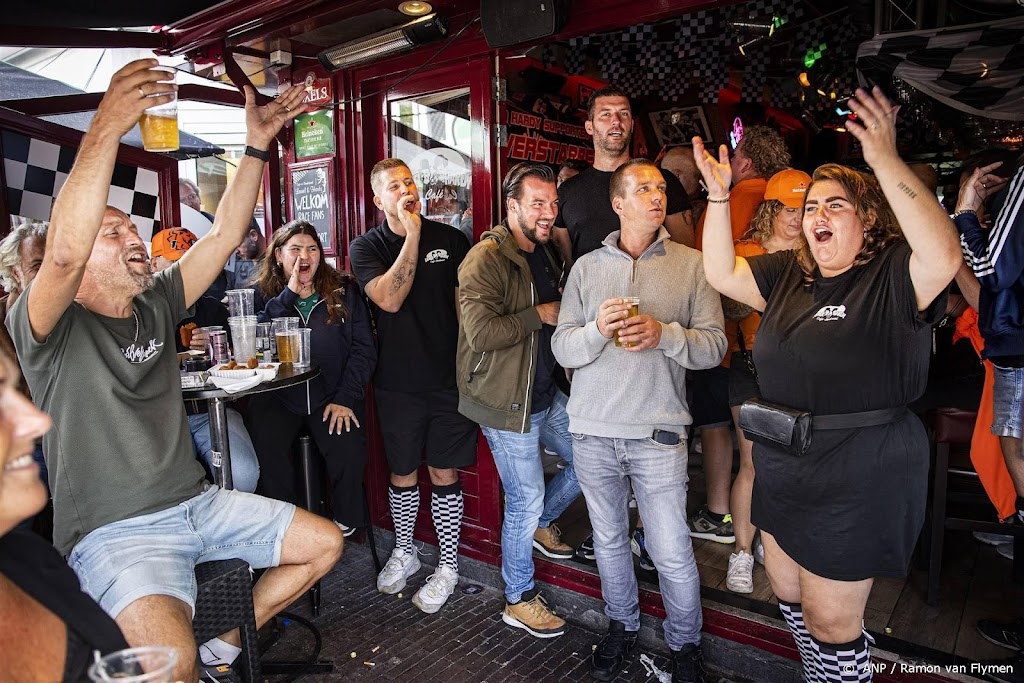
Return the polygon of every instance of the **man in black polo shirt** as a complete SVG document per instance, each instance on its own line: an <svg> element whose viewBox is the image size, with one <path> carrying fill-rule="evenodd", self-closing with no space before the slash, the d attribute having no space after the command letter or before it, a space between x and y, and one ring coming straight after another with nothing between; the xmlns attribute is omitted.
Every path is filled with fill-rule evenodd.
<svg viewBox="0 0 1024 683"><path fill-rule="evenodd" d="M595 150L593 166L568 179L558 187L559 209L553 236L565 262L569 266L581 256L601 247L603 241L610 233L619 229L619 219L612 208L610 196L610 180L613 172L630 158L630 142L634 124L629 98L616 86L610 85L593 92L588 103L588 119L585 123L585 129L593 138ZM669 174L665 177L667 188L667 211L664 223L672 241L694 247L694 233L686 191L675 176Z"/></svg>
<svg viewBox="0 0 1024 683"><path fill-rule="evenodd" d="M354 273L371 303L379 340L379 358L374 382L376 398L390 471L389 502L396 535L396 547L376 583L382 593L399 593L420 565L412 539L419 503L417 472L424 449L432 486L431 511L441 551L437 569L413 598L414 604L426 613L437 612L458 585L458 544L463 512L463 498L456 468L475 464L477 426L458 412L455 366L458 329L458 269L471 246L459 229L423 218L418 191L408 166L400 159L387 159L376 164L369 176L375 204L385 215L385 221L352 242L349 252Z"/></svg>

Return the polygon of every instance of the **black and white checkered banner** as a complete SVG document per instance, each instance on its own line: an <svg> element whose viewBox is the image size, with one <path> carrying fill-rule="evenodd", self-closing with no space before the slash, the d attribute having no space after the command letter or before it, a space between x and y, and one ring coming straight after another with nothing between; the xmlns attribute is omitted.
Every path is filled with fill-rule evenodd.
<svg viewBox="0 0 1024 683"><path fill-rule="evenodd" d="M583 36L570 39L568 48L566 52L564 66L566 73L570 75L578 75L583 73L586 65L586 53L591 41L590 36Z"/></svg>
<svg viewBox="0 0 1024 683"><path fill-rule="evenodd" d="M1024 120L1024 16L1006 20L974 25L878 36L861 44L857 54L856 64L862 84L866 85L869 79L884 82L894 75L926 94L955 109L988 118L1017 121Z"/></svg>
<svg viewBox="0 0 1024 683"><path fill-rule="evenodd" d="M72 167L77 149L33 138L11 130L2 130L2 141L7 203L10 214L43 221L49 221L54 200L65 182ZM157 171L116 163L106 203L123 211L130 216L143 240L149 242L155 232L160 231L159 208L159 184Z"/></svg>
<svg viewBox="0 0 1024 683"><path fill-rule="evenodd" d="M654 89L654 80L661 77L668 65L660 66L661 54L654 49L654 27L648 23L629 27L618 35L604 38L601 45L601 53L599 65L603 76L606 80L617 85L631 97L638 97L650 94Z"/></svg>

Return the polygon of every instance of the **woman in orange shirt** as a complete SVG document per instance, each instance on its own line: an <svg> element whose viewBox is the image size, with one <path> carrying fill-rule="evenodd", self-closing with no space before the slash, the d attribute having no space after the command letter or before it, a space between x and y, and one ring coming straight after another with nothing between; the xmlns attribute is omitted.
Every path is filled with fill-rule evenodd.
<svg viewBox="0 0 1024 683"><path fill-rule="evenodd" d="M726 583L728 591L750 594L753 590L752 570L753 566L752 546L755 528L751 522L751 499L754 477L751 442L747 440L739 426L739 407L745 401L759 395L756 375L751 354L761 315L753 309L723 297L727 317L726 330L729 346L723 365L729 367L729 402L735 424L740 453L740 468L731 489L730 506L735 536L735 551L730 557ZM767 184L764 201L757 207L744 239L735 245L735 255L745 257L797 248L802 238L802 210L804 195L811 179L805 172L786 168L770 178ZM745 310L748 314L739 319Z"/></svg>

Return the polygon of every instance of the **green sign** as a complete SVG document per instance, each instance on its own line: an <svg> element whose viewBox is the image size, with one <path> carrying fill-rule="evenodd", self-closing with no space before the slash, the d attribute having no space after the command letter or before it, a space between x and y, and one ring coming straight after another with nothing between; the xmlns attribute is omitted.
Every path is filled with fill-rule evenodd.
<svg viewBox="0 0 1024 683"><path fill-rule="evenodd" d="M298 116L294 121L296 158L305 158L334 152L333 110L319 110L314 112Z"/></svg>

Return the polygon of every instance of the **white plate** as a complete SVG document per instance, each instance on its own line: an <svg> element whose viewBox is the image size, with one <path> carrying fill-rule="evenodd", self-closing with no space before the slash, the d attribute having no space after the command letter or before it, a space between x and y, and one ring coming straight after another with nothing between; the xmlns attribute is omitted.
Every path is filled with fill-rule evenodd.
<svg viewBox="0 0 1024 683"><path fill-rule="evenodd" d="M228 379L242 379L256 375L256 370L252 369L235 369L233 370L211 370L209 374L212 376Z"/></svg>
<svg viewBox="0 0 1024 683"><path fill-rule="evenodd" d="M261 377L261 381L270 381L276 378L281 363L266 363L261 365L254 371ZM270 367L264 367L264 365L268 366Z"/></svg>

